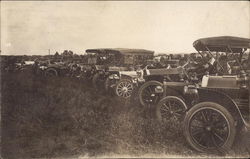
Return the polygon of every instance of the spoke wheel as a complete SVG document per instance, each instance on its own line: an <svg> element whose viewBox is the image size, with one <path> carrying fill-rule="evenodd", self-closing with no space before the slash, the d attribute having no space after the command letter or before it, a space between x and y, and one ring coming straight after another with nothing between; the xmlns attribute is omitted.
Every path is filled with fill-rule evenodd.
<svg viewBox="0 0 250 159"><path fill-rule="evenodd" d="M158 86L162 86L164 85L160 82L156 81L149 81L145 83L140 87L139 92L139 94L140 104L144 106L151 105L155 105L160 99L162 94L157 93L155 92L155 88Z"/></svg>
<svg viewBox="0 0 250 159"><path fill-rule="evenodd" d="M217 151L222 152L227 152L231 147L234 141L235 136L236 132L235 123L234 119L227 109L220 105L215 103L209 102L204 102L196 105L191 108L188 112L184 120L184 133L188 143L195 149L201 152Z"/></svg>
<svg viewBox="0 0 250 159"><path fill-rule="evenodd" d="M187 109L187 107L185 103L181 98L174 96L169 96L165 97L161 100L160 101L157 105L156 110L156 115L157 119L161 122L174 121L181 121L181 120L185 113Z"/></svg>
<svg viewBox="0 0 250 159"><path fill-rule="evenodd" d="M119 81L116 86L116 92L117 96L119 96L125 98L129 98L131 95L133 91L133 87L134 89L132 81L127 79L123 79Z"/></svg>

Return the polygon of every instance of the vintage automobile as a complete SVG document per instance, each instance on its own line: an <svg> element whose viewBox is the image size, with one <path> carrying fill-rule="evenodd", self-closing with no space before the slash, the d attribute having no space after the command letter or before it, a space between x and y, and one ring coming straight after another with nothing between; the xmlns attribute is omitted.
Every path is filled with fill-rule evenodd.
<svg viewBox="0 0 250 159"><path fill-rule="evenodd" d="M213 50L214 46L211 47L205 46L201 48L200 40L194 41L194 46L199 54L196 59L191 56L187 59L188 63L186 66L186 61L179 63L185 63L185 73L189 75L180 74L174 70L172 73L173 67L168 71L164 69L149 69L144 72L144 78L146 82L140 87L139 92L139 97L141 105L156 105L161 98L158 96L162 94L154 93L156 86L162 86L163 81L163 77L167 75L166 81L171 82L176 82L182 81L186 80L180 77L188 77L195 76L198 80L198 82L201 82L203 75L208 73L211 75L235 75L239 72L240 68L249 69L247 61L250 59L246 58L242 58L244 54L245 49L243 49L243 52L236 54L231 52L239 50L238 48L233 48L230 53L229 48L224 48L221 50ZM226 39L231 37L219 37ZM213 41L213 45L217 44ZM203 42L206 39L202 39ZM227 54L226 51L229 51Z"/></svg>
<svg viewBox="0 0 250 159"><path fill-rule="evenodd" d="M131 97L132 94L134 90L135 85L138 85L140 81L139 81L140 79L138 75L138 72L140 71L119 71L118 74L115 74L115 77L112 77L117 79L117 81L113 82L113 84L108 86L115 89L115 94L120 97L127 98Z"/></svg>
<svg viewBox="0 0 250 159"><path fill-rule="evenodd" d="M134 49L116 48L112 49L107 48L103 49L87 49L86 52L89 53L95 54L96 58L96 65L90 69L93 75L92 80L93 85L95 89L105 88L106 91L115 86L116 82L120 80L121 71L134 71L139 67L144 65L148 59L152 59L153 57L154 52L149 50L139 49Z"/></svg>
<svg viewBox="0 0 250 159"><path fill-rule="evenodd" d="M66 75L69 71L69 67L67 66L68 65L62 62L57 62L59 63L50 63L47 67L45 71L45 76L62 76Z"/></svg>
<svg viewBox="0 0 250 159"><path fill-rule="evenodd" d="M1 64L1 71L12 72L16 72L20 71L23 59L23 57L21 56L0 56Z"/></svg>
<svg viewBox="0 0 250 159"><path fill-rule="evenodd" d="M227 152L233 144L236 136L239 131L244 125L248 130L250 127L250 87L249 54L247 54L248 57L244 59L245 55L243 56L250 47L250 39L226 36L214 37L200 39L194 42L194 46L197 51L222 52L226 53L226 56L233 54L237 63L237 67L235 73L237 74L215 75L204 75L200 86L198 87L193 86L190 92L194 97L192 103L188 106L188 110L185 116L183 125L184 129L184 134L188 143L196 150L202 152L210 151L211 152Z"/></svg>
<svg viewBox="0 0 250 159"><path fill-rule="evenodd" d="M86 55L85 53L82 57L82 61L78 63L78 67L80 68L80 77L86 81L91 82L94 75L99 69L102 69L102 65L100 65L100 61L101 60L97 61L98 55L95 53L87 52L86 50Z"/></svg>
<svg viewBox="0 0 250 159"><path fill-rule="evenodd" d="M163 92L157 92L157 87L162 88L163 86L163 82L165 81L172 85L172 88L176 82L184 83L191 79L198 82L197 76L195 71L200 65L193 67L190 66L190 59L188 59L181 63L183 64L175 68L167 67L169 68L147 68L143 70L142 75L141 75L144 80L144 82L140 87L138 92L139 96L140 103L143 107L144 106L156 105L162 97L163 96Z"/></svg>
<svg viewBox="0 0 250 159"><path fill-rule="evenodd" d="M69 66L64 62L56 62L49 60L35 60L34 65L33 64L34 73L47 76L48 77L61 76L65 76L69 71Z"/></svg>
<svg viewBox="0 0 250 159"><path fill-rule="evenodd" d="M153 60L149 60L147 61L147 65L142 69L143 68L138 69L135 71L121 71L120 74L122 80L119 81L116 85L116 94L119 96L125 97L126 98L131 96L132 90L127 88L131 88L135 87L139 88L143 86L143 88L139 89L139 93L140 95L144 91L144 87L151 86L152 83L153 87L157 85L160 85L163 81L164 76L166 76L169 82L170 81L177 80L181 80L182 78L178 71L176 71L178 66L183 65L187 62L181 55L176 56L164 54L159 54L155 56ZM143 96L142 98L139 94L142 105L145 105L144 98ZM148 84L143 85L145 82ZM131 90L129 91L126 90Z"/></svg>

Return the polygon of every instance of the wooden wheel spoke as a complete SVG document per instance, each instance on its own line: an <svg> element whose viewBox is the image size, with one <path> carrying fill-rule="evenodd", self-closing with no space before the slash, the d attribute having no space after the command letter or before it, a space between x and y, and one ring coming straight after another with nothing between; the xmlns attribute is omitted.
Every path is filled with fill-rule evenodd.
<svg viewBox="0 0 250 159"><path fill-rule="evenodd" d="M165 116L169 117L169 113L167 112L161 112L161 116Z"/></svg>
<svg viewBox="0 0 250 159"><path fill-rule="evenodd" d="M171 102L170 101L166 102L168 103L169 110L171 110Z"/></svg>
<svg viewBox="0 0 250 159"><path fill-rule="evenodd" d="M166 103L163 104L163 105L165 109L170 110Z"/></svg>
<svg viewBox="0 0 250 159"><path fill-rule="evenodd" d="M228 126L224 124L226 123L222 120L223 121L218 121L214 123L214 127L217 128L224 128Z"/></svg>
<svg viewBox="0 0 250 159"><path fill-rule="evenodd" d="M121 86L124 87L125 85L124 81L123 83L122 81Z"/></svg>
<svg viewBox="0 0 250 159"><path fill-rule="evenodd" d="M182 114L174 112L173 114L179 118L183 115Z"/></svg>
<svg viewBox="0 0 250 159"><path fill-rule="evenodd" d="M198 140L198 143L202 142L203 140L206 135L206 134L201 132L202 134ZM197 134L196 133L196 135L197 135Z"/></svg>
<svg viewBox="0 0 250 159"><path fill-rule="evenodd" d="M169 109L166 109L166 107L161 107L160 110L167 112L169 112Z"/></svg>
<svg viewBox="0 0 250 159"><path fill-rule="evenodd" d="M132 93L133 91L134 90L130 89L126 92Z"/></svg>
<svg viewBox="0 0 250 159"><path fill-rule="evenodd" d="M118 86L118 89L121 89L122 87L120 83Z"/></svg>
<svg viewBox="0 0 250 159"><path fill-rule="evenodd" d="M212 122L213 121L212 114L211 110L207 110L206 112L207 120Z"/></svg>
<svg viewBox="0 0 250 159"><path fill-rule="evenodd" d="M192 131L192 135L195 136L204 132L202 128L198 128L198 130L196 127L196 129Z"/></svg>
<svg viewBox="0 0 250 159"><path fill-rule="evenodd" d="M202 118L204 122L208 122L206 117L203 111L199 112L201 113Z"/></svg>
<svg viewBox="0 0 250 159"><path fill-rule="evenodd" d="M178 109L173 112L177 113L183 113L185 111L182 109Z"/></svg>
<svg viewBox="0 0 250 159"><path fill-rule="evenodd" d="M129 93L127 92L124 93L126 98L127 97L129 96Z"/></svg>
<svg viewBox="0 0 250 159"><path fill-rule="evenodd" d="M222 138L224 137L222 137L214 131L211 133L223 142L226 141Z"/></svg>
<svg viewBox="0 0 250 159"><path fill-rule="evenodd" d="M151 95L153 91L152 90L151 86L148 87L148 91Z"/></svg>
<svg viewBox="0 0 250 159"><path fill-rule="evenodd" d="M175 101L173 101L172 106L172 108L175 108L177 106Z"/></svg>
<svg viewBox="0 0 250 159"><path fill-rule="evenodd" d="M151 92L149 90L145 89L143 92L143 95L151 95Z"/></svg>
<svg viewBox="0 0 250 159"><path fill-rule="evenodd" d="M218 147L217 142L216 144L215 136L213 135L211 135L212 144L216 147Z"/></svg>
<svg viewBox="0 0 250 159"><path fill-rule="evenodd" d="M191 128L204 128L204 126L200 124L201 125L191 125Z"/></svg>

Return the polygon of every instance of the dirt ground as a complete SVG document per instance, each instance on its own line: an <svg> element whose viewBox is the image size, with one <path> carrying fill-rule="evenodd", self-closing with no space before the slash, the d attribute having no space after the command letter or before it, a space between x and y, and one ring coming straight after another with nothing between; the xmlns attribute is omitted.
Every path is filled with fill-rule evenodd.
<svg viewBox="0 0 250 159"><path fill-rule="evenodd" d="M1 132L2 138L1 142L2 158L41 158L62 157L66 158L97 157L196 157L215 157L219 154L201 154L191 149L186 142L182 130L181 123L173 123L161 124L156 121L153 111L149 109L145 110L132 100L123 100L117 97L102 94L93 90L89 83L77 79L57 77L58 78L49 78L34 76L29 72L24 73L1 73L1 117L2 127ZM235 144L232 150L227 156L236 157L250 157L250 132L243 130L238 136Z"/></svg>

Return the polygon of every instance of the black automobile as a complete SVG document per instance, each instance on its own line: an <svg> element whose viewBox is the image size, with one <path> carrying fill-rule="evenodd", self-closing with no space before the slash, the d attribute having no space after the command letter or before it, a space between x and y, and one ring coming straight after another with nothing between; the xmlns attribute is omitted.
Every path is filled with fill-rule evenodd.
<svg viewBox="0 0 250 159"><path fill-rule="evenodd" d="M250 84L249 59L250 59L248 51L250 47L250 39L237 37L224 36L220 37L213 37L200 39L194 42L194 46L197 51L207 51L211 54L223 53L224 56L228 57L224 62L230 61L229 59L233 59L235 63L231 63L231 69L236 69L229 74L227 67L223 67L218 58L217 63L218 74L212 75L204 75L201 83L199 87L192 87L192 93L194 97L192 103L188 108L184 121L184 133L188 143L196 150L202 152L210 151L211 152L218 151L223 152L227 152L232 146L234 144L235 138L243 127L250 128Z"/></svg>

